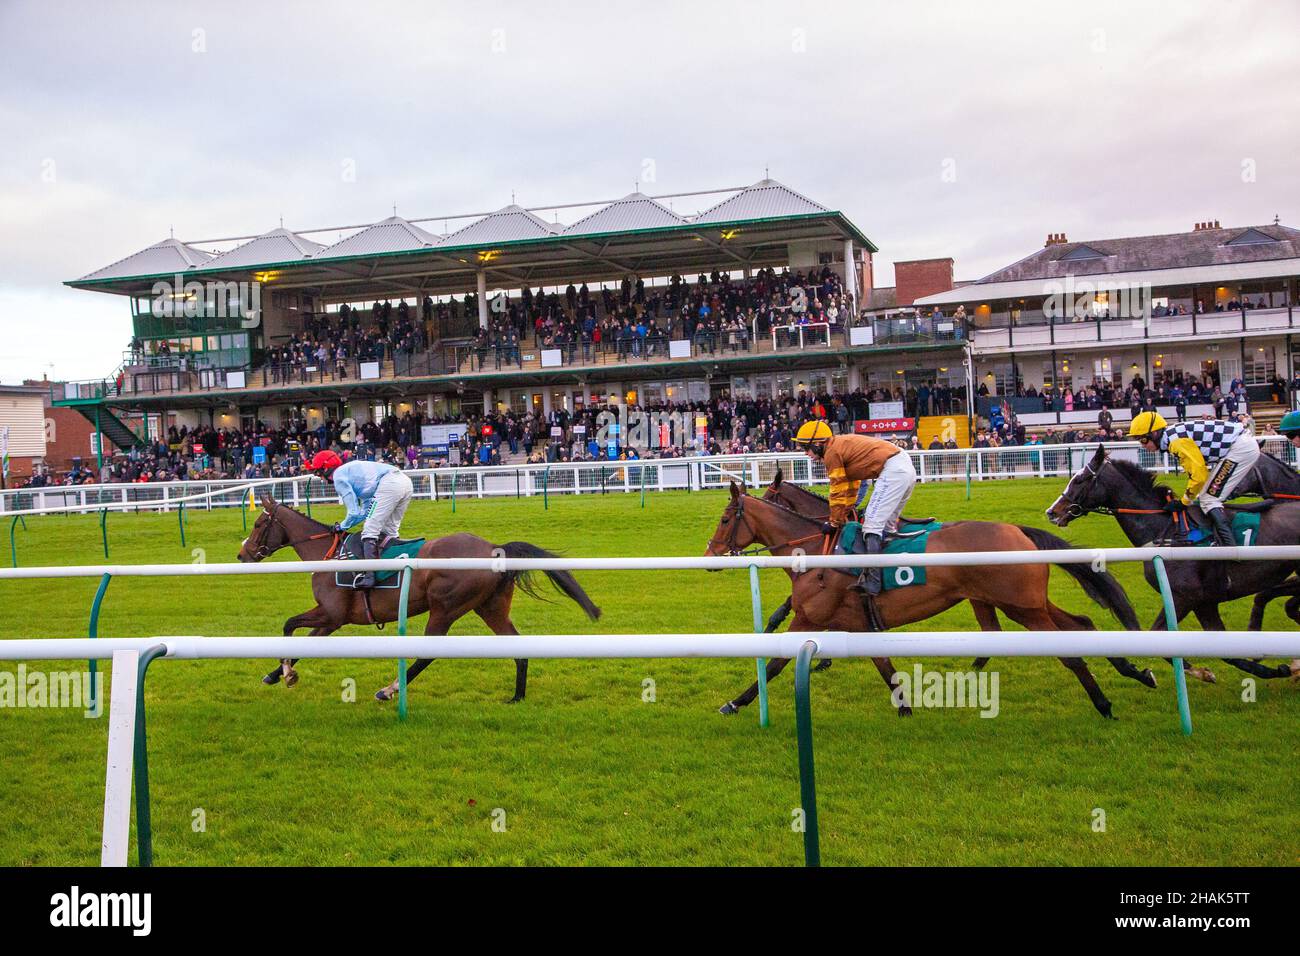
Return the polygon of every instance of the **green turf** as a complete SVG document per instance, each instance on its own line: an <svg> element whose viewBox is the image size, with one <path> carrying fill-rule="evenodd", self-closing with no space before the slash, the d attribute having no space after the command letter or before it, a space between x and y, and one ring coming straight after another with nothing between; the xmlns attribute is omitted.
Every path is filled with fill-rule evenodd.
<svg viewBox="0 0 1300 956"><path fill-rule="evenodd" d="M150 670L148 710L156 861L161 864L800 864L803 838L790 827L799 798L790 671L772 683L772 727L758 728L756 706L728 719L715 710L753 681L753 661L534 661L527 702L508 706L514 676L511 662L437 661L412 686L409 722L370 696L395 675L388 661L306 661L295 689L260 684L269 661L160 661ZM1019 659L993 662L1000 676L1001 712L985 720L972 710L920 710L910 721L896 718L883 683L869 661L842 661L812 678L823 859L826 864L1296 864L1300 818L1295 789L1300 688L1288 682L1258 682L1256 703L1243 702L1242 673L1214 661L1220 684L1189 687L1196 735L1181 737L1168 665L1156 660L1158 691L1119 677L1102 659L1091 663L1119 718L1109 723L1095 713L1074 677L1053 660ZM91 864L98 861L107 723L69 710L4 709L0 711L0 865ZM496 542L520 538L574 556L701 554L726 498L714 493L634 495L539 499L413 503L403 531L430 536L467 529ZM747 631L753 624L745 572L583 572L578 577L606 614L594 625L573 605L516 597L514 618L522 633ZM118 579L108 589L100 634L277 634L284 619L311 606L306 581L287 576ZM176 562L233 560L244 532L238 510L187 513L187 547L180 546L176 515L110 515L112 562ZM83 636L96 580L0 581L0 637ZM908 512L1046 525L1041 515L1063 483L1028 479L977 486L969 504L961 485L920 485ZM16 535L22 566L102 562L97 516L32 518ZM1124 545L1113 519L1091 516L1064 532L1077 545ZM1052 572L1054 601L1117 628L1062 572ZM1145 623L1159 607L1135 565L1117 569ZM926 628L973 629L973 618L965 605L928 622ZM762 577L765 612L789 593L783 573ZM1225 610L1229 628L1244 628L1249 608L1241 601ZM484 633L475 617L459 623L452 633ZM1290 627L1275 603L1266 626ZM642 701L645 680L654 679L656 702ZM341 699L348 680L356 681L356 703ZM493 830L494 809L504 809L505 832ZM969 662L931 660L929 666L966 668ZM205 833L191 826L196 809L206 815ZM1095 808L1105 811L1105 832L1094 830Z"/></svg>

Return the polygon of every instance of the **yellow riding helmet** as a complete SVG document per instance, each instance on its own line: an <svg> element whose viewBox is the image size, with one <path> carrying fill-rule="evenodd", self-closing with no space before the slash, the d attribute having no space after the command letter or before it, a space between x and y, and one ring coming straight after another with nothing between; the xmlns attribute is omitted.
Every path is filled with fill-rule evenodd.
<svg viewBox="0 0 1300 956"><path fill-rule="evenodd" d="M1153 411L1139 413L1133 418L1128 433L1128 437L1138 439L1144 439L1154 432L1167 427L1167 422L1161 415Z"/></svg>
<svg viewBox="0 0 1300 956"><path fill-rule="evenodd" d="M831 427L823 420L813 420L804 423L798 431L794 441L800 445L807 445L826 441L832 437Z"/></svg>

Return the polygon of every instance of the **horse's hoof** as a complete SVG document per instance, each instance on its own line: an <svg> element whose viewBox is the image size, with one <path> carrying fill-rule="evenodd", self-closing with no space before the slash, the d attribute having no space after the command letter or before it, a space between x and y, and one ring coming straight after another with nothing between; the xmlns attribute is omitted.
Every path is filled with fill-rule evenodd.
<svg viewBox="0 0 1300 956"><path fill-rule="evenodd" d="M1149 668L1142 671L1138 676L1138 681L1146 686L1150 688L1157 688L1158 685L1156 677L1152 670Z"/></svg>
<svg viewBox="0 0 1300 956"><path fill-rule="evenodd" d="M737 714L740 711L733 701L729 701L719 708L718 712L722 715L726 715L728 716Z"/></svg>
<svg viewBox="0 0 1300 956"><path fill-rule="evenodd" d="M910 717L914 715L911 707L907 705L903 705L898 708L897 711L899 717Z"/></svg>
<svg viewBox="0 0 1300 956"><path fill-rule="evenodd" d="M832 665L833 661L830 659L821 659L813 669L813 671L823 671L829 669Z"/></svg>
<svg viewBox="0 0 1300 956"><path fill-rule="evenodd" d="M298 683L298 672L290 670L283 678L286 688L292 688Z"/></svg>
<svg viewBox="0 0 1300 956"><path fill-rule="evenodd" d="M520 695L516 695L506 701L507 704L513 704L523 702L525 698Z"/></svg>
<svg viewBox="0 0 1300 956"><path fill-rule="evenodd" d="M1096 707L1103 718L1110 720L1117 720L1113 713L1113 708L1111 702L1106 701Z"/></svg>
<svg viewBox="0 0 1300 956"><path fill-rule="evenodd" d="M386 702L392 700L393 696L391 689L386 687L375 692L374 696L377 701Z"/></svg>
<svg viewBox="0 0 1300 956"><path fill-rule="evenodd" d="M261 682L265 685L272 686L280 682L280 676L279 672L275 672L275 673L264 676Z"/></svg>
<svg viewBox="0 0 1300 956"><path fill-rule="evenodd" d="M1188 673L1205 683L1212 684L1217 684L1217 678L1215 674L1206 668L1198 667L1194 667Z"/></svg>

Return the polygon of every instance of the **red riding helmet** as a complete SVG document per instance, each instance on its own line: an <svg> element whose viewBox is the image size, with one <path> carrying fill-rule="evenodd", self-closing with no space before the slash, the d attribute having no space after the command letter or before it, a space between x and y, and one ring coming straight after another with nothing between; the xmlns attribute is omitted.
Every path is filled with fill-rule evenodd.
<svg viewBox="0 0 1300 956"><path fill-rule="evenodd" d="M344 464L338 454L329 450L323 450L316 453L311 460L304 465L304 470L315 472L330 472Z"/></svg>

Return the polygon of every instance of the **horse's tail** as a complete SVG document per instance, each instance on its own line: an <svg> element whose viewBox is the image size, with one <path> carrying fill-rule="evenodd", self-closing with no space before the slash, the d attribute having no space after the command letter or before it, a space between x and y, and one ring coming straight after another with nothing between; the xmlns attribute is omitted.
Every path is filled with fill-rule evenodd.
<svg viewBox="0 0 1300 956"><path fill-rule="evenodd" d="M578 604L592 621L600 618L601 610L589 597L570 572L563 570L545 570L544 574L558 590ZM507 558L554 558L558 555L530 543L521 541L512 541L499 546ZM525 594L540 600L547 600L538 593L534 571L505 571L502 577L501 587L514 582Z"/></svg>
<svg viewBox="0 0 1300 956"><path fill-rule="evenodd" d="M1122 586L1108 571L1096 571L1089 563L1069 563L1058 566L1077 581L1089 598L1112 613L1124 627L1130 630L1141 630L1136 614ZM1062 538L1044 530L1026 526L1016 526L1040 550L1075 549L1074 545Z"/></svg>

